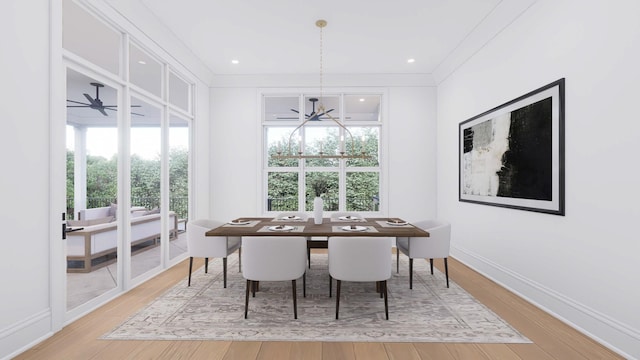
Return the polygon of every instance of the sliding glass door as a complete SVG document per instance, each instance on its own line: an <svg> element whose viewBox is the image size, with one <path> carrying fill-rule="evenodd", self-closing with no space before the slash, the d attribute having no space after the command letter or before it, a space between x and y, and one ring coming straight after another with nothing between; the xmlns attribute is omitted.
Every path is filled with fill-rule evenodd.
<svg viewBox="0 0 640 360"><path fill-rule="evenodd" d="M64 321L69 321L142 282L184 258L186 254L186 224L189 220L190 128L194 120L193 83L182 75L173 59L167 60L150 50L157 44L143 44L110 21L95 13L82 2L63 0L62 40L63 44L62 59L66 89L66 118L67 230L64 244L65 274L55 274L60 279L53 282L65 285L65 307L54 311L64 311Z"/></svg>
<svg viewBox="0 0 640 360"><path fill-rule="evenodd" d="M121 229L117 220L115 208L117 202L118 176L118 142L117 105L118 90L97 79L68 68L67 73L67 133L66 141L67 159L66 163L67 183L67 230L66 249L67 279L67 309L72 310L118 287L118 235Z"/></svg>

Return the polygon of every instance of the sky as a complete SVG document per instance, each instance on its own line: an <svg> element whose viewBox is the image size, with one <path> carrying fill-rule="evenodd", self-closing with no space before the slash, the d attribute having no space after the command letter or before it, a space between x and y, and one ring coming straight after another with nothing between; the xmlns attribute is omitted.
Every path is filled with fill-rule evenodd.
<svg viewBox="0 0 640 360"><path fill-rule="evenodd" d="M89 128L87 131L87 154L94 156L102 156L108 159L117 153L118 148L117 137L117 129L113 128ZM160 152L160 129L156 128L133 128L131 131L131 153L136 154L145 159L157 159ZM170 147L188 149L189 135L187 127L170 128ZM67 125L67 149L74 150L74 140L73 127Z"/></svg>

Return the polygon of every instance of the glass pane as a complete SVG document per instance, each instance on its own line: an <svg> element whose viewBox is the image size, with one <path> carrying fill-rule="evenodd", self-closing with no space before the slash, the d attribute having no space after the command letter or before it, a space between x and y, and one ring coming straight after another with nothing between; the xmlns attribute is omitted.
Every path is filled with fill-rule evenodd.
<svg viewBox="0 0 640 360"><path fill-rule="evenodd" d="M290 136L295 127L268 127L266 130L266 141L267 167L297 167L299 159L284 159L272 158L279 153L285 155L296 155L300 148L299 131L291 137Z"/></svg>
<svg viewBox="0 0 640 360"><path fill-rule="evenodd" d="M347 159L347 166L362 167L375 167L379 166L379 139L380 127L348 127L353 137L352 141L348 134L345 140L345 145L348 154L362 154L362 152L370 157L363 159Z"/></svg>
<svg viewBox="0 0 640 360"><path fill-rule="evenodd" d="M297 97L264 97L264 121L296 121L300 119L299 110L299 98Z"/></svg>
<svg viewBox="0 0 640 360"><path fill-rule="evenodd" d="M380 122L380 105L381 99L379 95L345 95L345 121L371 121Z"/></svg>
<svg viewBox="0 0 640 360"><path fill-rule="evenodd" d="M169 176L170 212L174 213L176 218L170 218L170 227L173 230L170 237L170 247L169 249L170 259L187 252L186 233L186 224L189 218L188 209L188 191L189 181L188 177L189 143L189 122L183 118L173 115L170 117L169 140Z"/></svg>
<svg viewBox="0 0 640 360"><path fill-rule="evenodd" d="M268 177L268 185L267 211L299 211L298 206L298 172L269 172Z"/></svg>
<svg viewBox="0 0 640 360"><path fill-rule="evenodd" d="M63 7L63 47L81 57L115 74L119 74L119 66L121 34L112 29L74 3L72 0L64 0Z"/></svg>
<svg viewBox="0 0 640 360"><path fill-rule="evenodd" d="M317 194L314 190L314 184L318 181L324 181L326 184L326 193L320 196L324 199L324 205L323 207L324 211L339 211L339 183L338 172L307 172L305 176L306 181L305 188L305 211L313 211L313 201Z"/></svg>
<svg viewBox="0 0 640 360"><path fill-rule="evenodd" d="M335 119L339 120L340 109L339 108L340 98L336 96L326 96L322 97L314 96L305 97L305 101L304 105L305 109L304 114L305 120L318 121L326 120L330 123L334 122L325 114L330 114ZM320 111L320 106L324 106L324 111Z"/></svg>
<svg viewBox="0 0 640 360"><path fill-rule="evenodd" d="M339 128L336 126L331 127L319 126L305 126L305 137L304 154L309 155L335 155L339 154ZM323 167L338 167L338 159L323 159L306 159L306 166Z"/></svg>
<svg viewBox="0 0 640 360"><path fill-rule="evenodd" d="M379 207L379 173L375 172L348 172L346 175L346 207L347 211L378 211Z"/></svg>
<svg viewBox="0 0 640 360"><path fill-rule="evenodd" d="M191 110L189 101L190 97L190 85L172 72L170 72L169 79L169 102L174 105L188 112Z"/></svg>
<svg viewBox="0 0 640 360"><path fill-rule="evenodd" d="M116 106L117 90L108 86L103 86L99 81L69 69L67 75L67 103L67 225L71 231L67 233L66 247L67 273L67 310L75 308L117 287L117 270L118 224L115 220L115 209L117 197L117 163L118 141ZM107 108L97 107L97 99L103 101L103 105L114 105ZM94 93L99 88L99 97ZM93 109L89 100L95 104ZM94 86L89 83L99 84Z"/></svg>
<svg viewBox="0 0 640 360"><path fill-rule="evenodd" d="M134 84L142 88L159 97L162 96L161 90L162 78L162 64L149 55L134 44L130 44L129 68L130 70L130 81Z"/></svg>
<svg viewBox="0 0 640 360"><path fill-rule="evenodd" d="M132 259L131 263L132 279L161 265L160 236L162 227L160 210L161 204L160 190L161 158L161 111L159 107L150 104L138 98L132 97L131 103L139 106L132 111L131 122L131 245ZM145 115L135 115L134 113Z"/></svg>

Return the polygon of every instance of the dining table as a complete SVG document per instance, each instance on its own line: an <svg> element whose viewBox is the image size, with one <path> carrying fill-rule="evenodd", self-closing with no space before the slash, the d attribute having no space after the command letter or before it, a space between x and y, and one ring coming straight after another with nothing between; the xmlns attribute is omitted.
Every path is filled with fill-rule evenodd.
<svg viewBox="0 0 640 360"><path fill-rule="evenodd" d="M294 216L288 217L242 217L231 220L218 227L208 230L205 236L303 236L309 238L319 237L324 238L335 236L399 237L429 237L429 233L399 218L379 217L368 217L358 218L349 216L333 219L324 217L321 224L315 224L313 217L305 219Z"/></svg>

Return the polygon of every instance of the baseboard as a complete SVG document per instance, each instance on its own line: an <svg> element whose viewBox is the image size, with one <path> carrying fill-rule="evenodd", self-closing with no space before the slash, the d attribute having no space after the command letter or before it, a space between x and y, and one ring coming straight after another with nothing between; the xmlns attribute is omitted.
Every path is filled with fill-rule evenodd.
<svg viewBox="0 0 640 360"><path fill-rule="evenodd" d="M640 349L640 331L583 304L543 285L525 277L466 249L452 245L451 256L472 269L495 282L563 322L615 352L628 359L637 359L640 355L633 349Z"/></svg>
<svg viewBox="0 0 640 360"><path fill-rule="evenodd" d="M31 348L52 335L51 328L51 311L48 309L35 314L24 320L0 331L0 359L10 359Z"/></svg>

